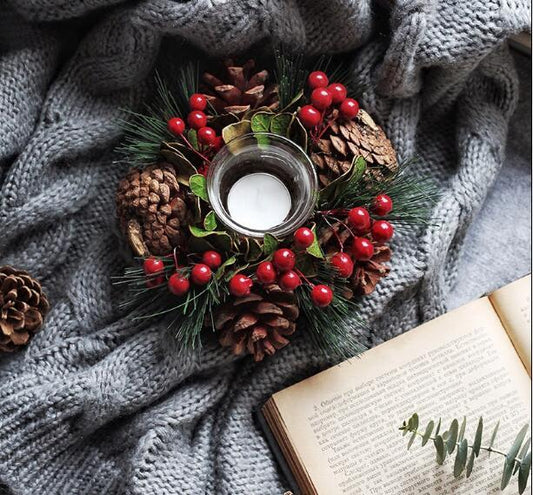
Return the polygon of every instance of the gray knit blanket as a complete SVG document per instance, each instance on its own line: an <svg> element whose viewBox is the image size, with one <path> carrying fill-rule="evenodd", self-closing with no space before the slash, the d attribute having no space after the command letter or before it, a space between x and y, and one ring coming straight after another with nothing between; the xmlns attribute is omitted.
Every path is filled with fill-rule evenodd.
<svg viewBox="0 0 533 495"><path fill-rule="evenodd" d="M364 302L361 311L370 328L366 344L374 345L444 312L446 296L456 277L456 264L465 234L502 163L508 122L518 97L516 75L505 44L506 36L528 28L530 12L529 0L191 0L187 1L157 0L0 0L0 262L23 268L42 280L53 305L44 327L24 353L0 357L0 481L16 494L281 494L287 488L251 412L270 394L332 363L314 354L308 342L296 335L289 347L260 364L230 357L226 350L207 346L200 356L178 357L177 348L161 323L140 323L116 308L120 295L110 281L126 264L116 227L113 192L125 169L115 164L113 151L122 135L118 122L124 107L136 108L149 96L154 69L176 71L180 54L194 46L210 55L234 54L276 39L309 53L349 53L355 57L354 78L366 90L359 97L362 106L383 125L402 159L420 157L415 173L433 178L442 192L429 227L399 234L394 241L393 271Z"/></svg>

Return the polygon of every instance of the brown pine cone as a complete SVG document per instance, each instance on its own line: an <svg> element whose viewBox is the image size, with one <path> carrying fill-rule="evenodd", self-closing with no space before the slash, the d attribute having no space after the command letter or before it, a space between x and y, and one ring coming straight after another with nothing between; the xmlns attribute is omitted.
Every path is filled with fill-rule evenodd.
<svg viewBox="0 0 533 495"><path fill-rule="evenodd" d="M45 316L49 309L49 304L40 284L25 271L8 266L2 266L0 270L0 351L13 352L29 342L31 338L38 330L42 324Z"/></svg>
<svg viewBox="0 0 533 495"><path fill-rule="evenodd" d="M341 122L334 121L314 147L311 158L317 169L320 182L324 187L348 170L354 158L361 156L367 161L368 172L377 178L381 178L397 171L398 165L396 153L390 141L386 136L382 128L375 123L368 113L360 109L357 116L354 120Z"/></svg>
<svg viewBox="0 0 533 495"><path fill-rule="evenodd" d="M240 115L251 109L262 107L267 107L273 110L279 106L278 91L277 84L268 84L269 73L265 70L255 72L255 62L251 59L241 66L236 65L233 60L229 59L224 62L224 71L218 77L208 72L204 73L202 77L204 84L202 89L209 102L218 113L231 113Z"/></svg>
<svg viewBox="0 0 533 495"><path fill-rule="evenodd" d="M220 307L215 314L215 327L219 334L219 342L224 347L230 347L234 355L252 354L255 361L261 361L267 355L272 355L290 342L286 337L294 333L299 312L296 298L293 292L284 291L277 285L264 286L264 292L260 293L256 292L241 298L236 298Z"/></svg>
<svg viewBox="0 0 533 495"><path fill-rule="evenodd" d="M116 196L117 213L122 230L128 237L129 242L136 256L163 255L168 254L176 247L182 246L188 238L188 227L192 215L187 204L187 197L181 189L177 179L175 168L170 163L155 163L142 170L137 168L130 170L126 177L120 182Z"/></svg>
<svg viewBox="0 0 533 495"><path fill-rule="evenodd" d="M367 295L373 292L380 279L386 276L390 273L390 267L384 264L390 261L392 254L391 249L387 246L374 244L374 254L370 260L362 262L360 261L356 262L355 268L351 280L354 291L360 294Z"/></svg>

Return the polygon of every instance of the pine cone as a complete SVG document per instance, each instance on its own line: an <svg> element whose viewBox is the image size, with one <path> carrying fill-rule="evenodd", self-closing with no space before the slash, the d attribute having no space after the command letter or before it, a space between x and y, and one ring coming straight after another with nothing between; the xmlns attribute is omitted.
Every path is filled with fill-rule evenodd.
<svg viewBox="0 0 533 495"><path fill-rule="evenodd" d="M49 304L40 284L26 272L9 266L2 266L0 270L0 351L12 352L26 345L42 324L45 316L49 309Z"/></svg>
<svg viewBox="0 0 533 495"><path fill-rule="evenodd" d="M180 188L174 167L168 163L158 163L149 166L142 170L134 167L120 183L116 196L117 212L122 230L128 237L129 243L137 256L162 255L169 254L173 248L182 246L186 241L188 237L187 227L190 222L192 215L187 204L187 198L185 194Z"/></svg>
<svg viewBox="0 0 533 495"><path fill-rule="evenodd" d="M277 84L268 84L269 72L264 70L255 73L255 62L251 59L241 66L235 65L233 60L229 59L224 62L224 73L218 77L208 72L204 73L202 78L205 85L202 88L208 100L218 113L231 113L240 115L249 110L265 106L273 110L279 106L278 89Z"/></svg>
<svg viewBox="0 0 533 495"><path fill-rule="evenodd" d="M391 260L392 252L388 246L374 244L374 254L370 260L365 262L357 261L351 281L354 291L360 294L368 295L373 292L380 279L388 275L391 268L384 264Z"/></svg>
<svg viewBox="0 0 533 495"><path fill-rule="evenodd" d="M326 255L330 255L339 252L340 248L347 243L352 234L346 227L339 222L331 223L331 226L324 227L319 233L318 240L323 251Z"/></svg>
<svg viewBox="0 0 533 495"><path fill-rule="evenodd" d="M382 130L364 110L359 110L357 117L351 121L339 122L335 120L316 144L312 153L311 158L317 168L320 182L324 187L348 170L354 158L361 156L366 160L369 172L377 179L397 171L398 167L396 153L390 141Z"/></svg>
<svg viewBox="0 0 533 495"><path fill-rule="evenodd" d="M230 347L234 355L240 355L246 352L253 355L255 361L262 361L266 354L271 355L288 344L287 336L293 334L296 328L295 322L299 315L299 310L295 296L292 292L284 291L277 285L264 286L264 293L253 293L248 296L235 299L219 308L215 316L215 327L219 332L219 342L224 347Z"/></svg>

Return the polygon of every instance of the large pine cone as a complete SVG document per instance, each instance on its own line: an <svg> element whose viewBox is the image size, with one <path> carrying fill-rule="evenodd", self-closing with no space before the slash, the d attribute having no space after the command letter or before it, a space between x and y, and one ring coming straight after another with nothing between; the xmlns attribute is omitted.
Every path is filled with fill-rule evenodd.
<svg viewBox="0 0 533 495"><path fill-rule="evenodd" d="M202 87L207 99L218 113L231 113L240 115L251 109L262 107L267 107L274 110L279 106L278 89L277 84L268 84L269 73L265 70L255 72L255 60L249 60L242 66L235 65L233 60L229 59L224 62L224 72L218 77L208 72L203 74L204 87Z"/></svg>
<svg viewBox="0 0 533 495"><path fill-rule="evenodd" d="M49 304L40 284L26 272L9 266L2 266L0 270L0 351L12 352L26 345L42 324L45 316L49 309Z"/></svg>
<svg viewBox="0 0 533 495"><path fill-rule="evenodd" d="M120 182L116 196L117 212L122 230L128 237L129 242L135 254L140 257L169 254L176 247L181 247L185 244L188 237L188 227L192 215L188 207L186 195L180 188L174 167L168 163L158 163L149 166L142 170L137 168L130 170L126 177Z"/></svg>
<svg viewBox="0 0 533 495"><path fill-rule="evenodd" d="M368 113L360 109L357 117L353 120L345 122L334 121L314 147L311 158L317 169L321 186L326 186L348 170L354 158L361 156L367 161L368 172L377 178L381 178L397 171L398 165L396 153L390 141L386 136L382 128L375 123Z"/></svg>
<svg viewBox="0 0 533 495"><path fill-rule="evenodd" d="M299 312L295 296L292 292L284 291L277 285L264 286L264 293L253 293L246 297L236 298L220 307L217 311L215 317L215 327L219 332L219 342L224 347L230 347L235 356L245 353L253 354L255 361L260 361L267 355L272 355L290 342L286 337L294 333Z"/></svg>

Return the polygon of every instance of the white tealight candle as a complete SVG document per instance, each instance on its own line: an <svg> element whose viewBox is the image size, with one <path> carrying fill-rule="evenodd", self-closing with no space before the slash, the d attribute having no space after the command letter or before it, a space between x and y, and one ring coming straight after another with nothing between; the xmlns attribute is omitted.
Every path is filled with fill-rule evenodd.
<svg viewBox="0 0 533 495"><path fill-rule="evenodd" d="M227 209L233 220L243 226L258 231L266 231L271 228L282 223L287 217L291 208L291 198L287 187L276 177L267 173L252 173L243 177L234 183L229 192L227 200Z"/></svg>

